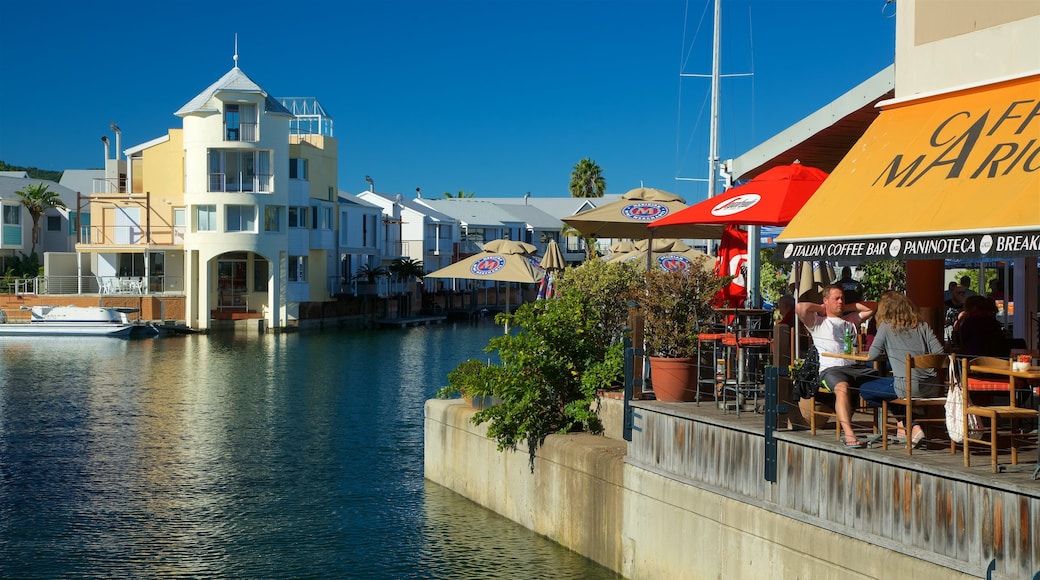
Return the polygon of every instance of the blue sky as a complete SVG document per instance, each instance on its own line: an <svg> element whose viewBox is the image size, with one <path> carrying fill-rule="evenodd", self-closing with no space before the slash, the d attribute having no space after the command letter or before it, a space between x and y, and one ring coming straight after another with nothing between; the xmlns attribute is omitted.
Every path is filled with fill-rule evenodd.
<svg viewBox="0 0 1040 580"><path fill-rule="evenodd" d="M675 177L706 178L708 79L680 78L680 72L706 74L711 70L711 0L399 0L218 3L196 1L140 3L63 1L14 2L4 7L5 30L0 42L0 161L55 170L102 167L104 154L100 138L114 121L121 127L123 149L157 138L181 124L174 112L230 69L237 32L241 69L273 96L316 96L333 119L340 148L340 189L359 193L370 174L378 191L413 196L418 186L426 197L464 190L480 197L566 196L570 170L581 157L592 157L603 169L609 193L622 193L641 184L680 193L691 203L703 199L707 186ZM883 0L723 0L722 73L754 75L722 79L720 157L735 157L806 116L893 62L895 21Z"/></svg>

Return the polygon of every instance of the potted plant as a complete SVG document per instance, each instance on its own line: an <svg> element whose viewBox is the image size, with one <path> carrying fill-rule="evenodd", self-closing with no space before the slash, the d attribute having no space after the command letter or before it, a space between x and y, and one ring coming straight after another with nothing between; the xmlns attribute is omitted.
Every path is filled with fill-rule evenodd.
<svg viewBox="0 0 1040 580"><path fill-rule="evenodd" d="M646 293L641 302L644 319L644 341L646 353L650 361L651 381L656 398L661 401L692 401L696 393L696 381L698 341L701 328L709 322L713 315L712 300L729 278L715 277L707 263L695 263L691 269L674 271L652 270L646 274Z"/></svg>

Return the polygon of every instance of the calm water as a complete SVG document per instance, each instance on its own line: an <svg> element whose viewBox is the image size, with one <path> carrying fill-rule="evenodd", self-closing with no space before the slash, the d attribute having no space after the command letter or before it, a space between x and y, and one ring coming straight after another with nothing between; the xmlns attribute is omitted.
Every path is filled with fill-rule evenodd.
<svg viewBox="0 0 1040 580"><path fill-rule="evenodd" d="M95 577L576 578L616 578L613 573L422 478L423 402L445 384L447 372L465 358L480 357L488 338L502 330L486 321L401 330L316 332L285 335L210 335L127 341L115 339L0 339L0 577Z"/></svg>

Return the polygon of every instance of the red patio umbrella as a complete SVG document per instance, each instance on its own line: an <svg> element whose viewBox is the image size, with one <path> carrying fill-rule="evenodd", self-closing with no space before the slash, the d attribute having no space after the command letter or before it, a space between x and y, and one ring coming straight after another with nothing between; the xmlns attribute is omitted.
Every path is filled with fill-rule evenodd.
<svg viewBox="0 0 1040 580"><path fill-rule="evenodd" d="M824 171L797 163L770 168L745 184L728 190L714 197L667 216L647 225L655 231L655 235L668 235L668 226L688 226L692 224L729 224L771 226L786 226L829 175Z"/></svg>

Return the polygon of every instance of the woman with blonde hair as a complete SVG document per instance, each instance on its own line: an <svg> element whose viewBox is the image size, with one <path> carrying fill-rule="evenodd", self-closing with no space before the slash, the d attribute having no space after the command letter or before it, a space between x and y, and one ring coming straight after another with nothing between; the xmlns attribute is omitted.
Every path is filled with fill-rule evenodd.
<svg viewBox="0 0 1040 580"><path fill-rule="evenodd" d="M861 385L860 396L872 406L880 406L882 401L905 397L907 393L906 356L942 353L944 348L929 325L921 319L916 305L902 293L890 291L881 296L875 318L878 324L877 333L869 350L869 358L874 361L885 352L892 370L891 376L874 380ZM944 385L944 377L938 377L933 369L915 369L910 379L915 397L933 397L942 395ZM924 440L923 429L914 424L912 432L912 442L916 447Z"/></svg>

